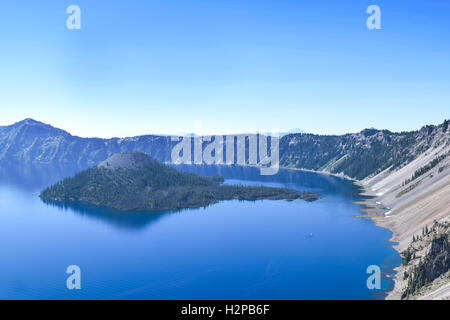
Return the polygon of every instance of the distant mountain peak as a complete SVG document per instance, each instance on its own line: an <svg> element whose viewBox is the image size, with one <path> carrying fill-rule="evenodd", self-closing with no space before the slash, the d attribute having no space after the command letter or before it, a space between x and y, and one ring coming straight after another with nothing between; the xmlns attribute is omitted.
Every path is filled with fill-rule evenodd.
<svg viewBox="0 0 450 320"><path fill-rule="evenodd" d="M14 124L15 125L21 125L25 124L26 125L45 125L45 124L39 121L35 120L31 118L27 118Z"/></svg>
<svg viewBox="0 0 450 320"><path fill-rule="evenodd" d="M38 133L59 135L70 136L70 134L62 129L56 128L48 124L35 120L31 118L27 118L25 119L3 128L8 128L14 130L20 130L29 134L31 133L34 134Z"/></svg>
<svg viewBox="0 0 450 320"><path fill-rule="evenodd" d="M295 128L295 129L290 130L286 132L280 132L280 137L287 136L285 135L298 134L306 134L307 132L299 128Z"/></svg>

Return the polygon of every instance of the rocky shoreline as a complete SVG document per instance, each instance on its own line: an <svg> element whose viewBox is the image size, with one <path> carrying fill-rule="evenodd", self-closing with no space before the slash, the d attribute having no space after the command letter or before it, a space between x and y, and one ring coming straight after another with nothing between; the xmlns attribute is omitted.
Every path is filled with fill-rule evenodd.
<svg viewBox="0 0 450 320"><path fill-rule="evenodd" d="M411 178L417 172L423 172L422 168L426 167L432 160L448 153L449 146L441 146L427 151L410 163L399 170L391 172L386 171L357 183L365 189L365 195L372 197L363 201L365 216L370 217L377 225L393 232L392 242L397 243L392 247L400 253L404 260L407 250L413 246L421 248L420 253L417 249L416 258L410 260L395 268L394 287L385 298L390 300L407 299L450 299L450 280L448 271L442 270L442 274L412 293L405 295L409 287L408 279L411 274L411 269L430 259L428 255L432 249L433 239L441 235L442 231L433 230L433 226L447 223L450 219L450 160L448 156L435 167L422 174L411 182ZM423 235L424 230L430 230L427 236Z"/></svg>
<svg viewBox="0 0 450 320"><path fill-rule="evenodd" d="M404 258L405 252L415 239L421 238L423 230L433 228L434 223L445 224L450 220L450 170L449 143L435 145L424 152L408 164L394 171L386 170L363 180L357 180L342 174L331 173L326 170L320 171L306 170L340 177L350 180L356 185L363 189L362 195L368 197L358 202L362 207L363 217L371 218L376 225L392 231L393 235L390 240L393 244L393 248ZM420 259L394 268L395 276L393 277L394 287L386 294L385 299L390 300L411 299L450 299L450 275L448 271L444 273L409 296L405 296L405 292L408 288L408 278L404 276ZM420 256L425 260L431 249L432 241L438 234L433 231L426 237L420 245L422 249ZM420 243L417 239L415 246Z"/></svg>

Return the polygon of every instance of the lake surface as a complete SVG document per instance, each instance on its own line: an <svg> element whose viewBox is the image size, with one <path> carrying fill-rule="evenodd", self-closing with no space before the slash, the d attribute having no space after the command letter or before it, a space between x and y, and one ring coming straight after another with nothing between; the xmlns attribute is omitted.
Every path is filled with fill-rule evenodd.
<svg viewBox="0 0 450 320"><path fill-rule="evenodd" d="M302 201L258 201L254 202L226 201L206 208L174 212L126 214L80 204L59 206L44 204L38 197L40 190L68 174L54 169L3 170L0 179L0 299L372 299L381 297L384 290L392 284L387 276L392 276L392 268L402 262L389 242L392 232L375 226L371 220L357 217L360 207L353 202L360 199L358 187L340 178L307 172L283 170L275 176L260 176L257 168L209 167L183 167L184 170L207 175L219 173L225 176L227 183L279 186L320 192L322 200L310 203ZM382 290L368 290L366 268L371 265L380 265L383 275ZM66 287L66 267L77 264L81 269L81 290L70 291Z"/></svg>

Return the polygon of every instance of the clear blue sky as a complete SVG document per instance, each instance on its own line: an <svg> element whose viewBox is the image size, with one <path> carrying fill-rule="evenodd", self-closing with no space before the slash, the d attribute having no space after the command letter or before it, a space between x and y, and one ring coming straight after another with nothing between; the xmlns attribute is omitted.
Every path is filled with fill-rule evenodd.
<svg viewBox="0 0 450 320"><path fill-rule="evenodd" d="M34 1L0 1L0 125L6 125L29 117L60 127L80 136L130 136L148 133L193 132L201 121L204 132L218 132L302 129L309 132L335 134L358 131L366 127L386 128L397 131L420 128L424 124L437 124L450 117L450 0L413 1L397 0L306 1L294 0L110 0ZM366 9L372 3L381 7L382 30L367 30L366 25ZM66 8L72 4L81 6L81 30L70 31L66 27Z"/></svg>

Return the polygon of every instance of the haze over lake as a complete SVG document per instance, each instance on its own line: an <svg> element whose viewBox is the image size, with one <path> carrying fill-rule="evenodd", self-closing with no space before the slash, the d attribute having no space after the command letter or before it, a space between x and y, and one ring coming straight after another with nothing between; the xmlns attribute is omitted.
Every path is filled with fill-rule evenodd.
<svg viewBox="0 0 450 320"><path fill-rule="evenodd" d="M353 202L359 199L359 189L350 182L336 177L300 171L281 170L276 176L261 176L257 168L209 167L183 167L184 170L207 175L218 173L224 175L227 183L275 186L320 192L322 199L311 203L300 200L291 202L266 200L253 202L225 201L206 208L174 212L150 213L120 213L109 209L97 208L81 204L56 206L46 204L38 198L40 190L72 172L57 172L53 169L26 170L19 172L5 170L0 177L0 254L4 262L0 266L0 298L27 299L31 298L48 299L328 299L371 299L380 297L383 291L370 291L366 285L368 265L379 265L383 272L382 290L391 284L384 276L402 261L389 242L392 233L376 226L371 220L357 217L361 207ZM80 265L82 276L82 290L70 292L66 287L66 268L70 265Z"/></svg>

